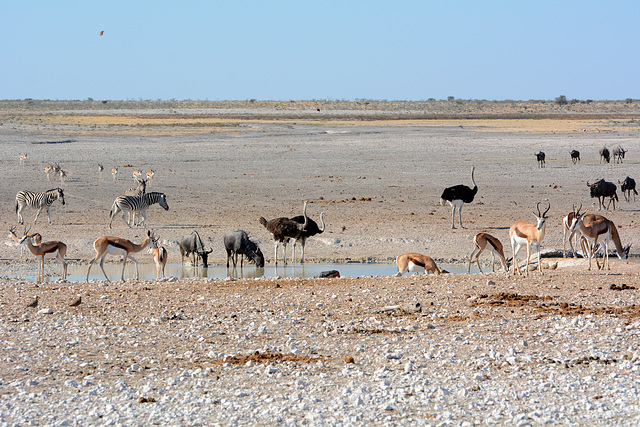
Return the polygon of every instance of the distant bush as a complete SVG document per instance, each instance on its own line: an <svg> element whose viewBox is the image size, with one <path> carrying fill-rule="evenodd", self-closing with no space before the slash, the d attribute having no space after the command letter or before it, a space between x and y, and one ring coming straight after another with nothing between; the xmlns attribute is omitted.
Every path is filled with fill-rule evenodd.
<svg viewBox="0 0 640 427"><path fill-rule="evenodd" d="M555 102L559 105L565 105L568 103L567 99L565 95L561 95L555 99Z"/></svg>

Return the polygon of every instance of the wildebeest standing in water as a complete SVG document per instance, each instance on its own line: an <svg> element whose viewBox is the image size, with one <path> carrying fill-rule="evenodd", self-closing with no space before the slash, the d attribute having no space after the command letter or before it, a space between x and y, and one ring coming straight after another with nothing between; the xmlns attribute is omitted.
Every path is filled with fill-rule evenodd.
<svg viewBox="0 0 640 427"><path fill-rule="evenodd" d="M257 268L264 268L264 257L259 247L254 242L250 240L246 232L242 230L228 231L224 237L224 242L227 254L227 268L229 268L229 259L231 259L233 263L233 268L236 268L238 255L241 254L240 266L242 269L244 255L246 255L250 262L255 263Z"/></svg>
<svg viewBox="0 0 640 427"><path fill-rule="evenodd" d="M193 254L193 263L194 267L198 266L197 260L199 256L202 261L204 268L208 268L208 256L213 250L206 251L201 238L195 229L193 232L182 237L179 243L182 261L184 264L184 256L190 257L189 255Z"/></svg>

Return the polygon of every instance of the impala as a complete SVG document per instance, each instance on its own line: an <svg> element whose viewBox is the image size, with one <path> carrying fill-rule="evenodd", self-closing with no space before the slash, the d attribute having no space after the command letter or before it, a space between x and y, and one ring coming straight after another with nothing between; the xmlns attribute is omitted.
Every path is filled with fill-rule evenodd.
<svg viewBox="0 0 640 427"><path fill-rule="evenodd" d="M150 244L154 246L153 235L151 231L147 231L147 237L139 244L135 244L128 240L123 238L104 236L97 239L94 243L94 247L97 254L90 262L86 277L86 281L88 282L90 270L94 262L100 259L100 266L105 277L108 282L110 281L103 267L104 260L107 254L123 256L123 262L121 280L124 281L124 271L127 257L134 261L136 268L136 280L139 280L138 264L131 254L140 252Z"/></svg>
<svg viewBox="0 0 640 427"><path fill-rule="evenodd" d="M504 255L503 246L498 239L484 232L480 232L474 236L474 248L469 258L468 270L468 274L470 273L470 269L474 256L480 273L484 274L480 267L479 258L480 254L485 250L489 250L491 252L492 260L492 271L495 272L495 255L497 254L504 269L505 273L508 273L508 266Z"/></svg>
<svg viewBox="0 0 640 427"><path fill-rule="evenodd" d="M623 247L616 227L614 223L601 215L580 213L579 210L574 215L574 219L571 225L571 231L581 233L581 246L585 255L589 258L589 266L588 270L591 270L591 260L592 256L596 258L596 262L598 269L602 269L606 266L610 269L608 249L608 242L612 241L615 245L618 258L627 260L631 245ZM599 241L604 245L603 265L601 267L595 254L595 248Z"/></svg>
<svg viewBox="0 0 640 427"><path fill-rule="evenodd" d="M67 248L66 244L58 241L53 241L38 243L34 243L34 235L29 235L27 229L19 241L20 244L26 244L31 253L37 257L41 256L41 262L39 266L38 277L38 281L43 281L44 271L44 259L46 255L54 255L59 259L63 267L63 280L66 280L67 274L67 265L64 258L66 254ZM10 228L10 233L15 237L15 227Z"/></svg>
<svg viewBox="0 0 640 427"><path fill-rule="evenodd" d="M526 245L527 249L527 261L525 265L525 271L527 277L528 275L528 267L530 259L531 245L537 246L538 262L538 269L541 275L543 274L540 259L540 246L545 235L546 221L546 214L550 208L550 203L544 213L540 214L539 201L537 207L538 214L533 213L537 220L537 225L533 225L526 222L518 222L511 226L509 233L513 254L514 274L521 274L517 261L517 254L522 246Z"/></svg>

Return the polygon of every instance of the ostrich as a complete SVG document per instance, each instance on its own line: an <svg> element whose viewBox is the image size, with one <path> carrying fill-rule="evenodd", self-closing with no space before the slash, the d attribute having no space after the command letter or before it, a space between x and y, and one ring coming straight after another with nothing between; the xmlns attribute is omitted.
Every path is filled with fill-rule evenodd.
<svg viewBox="0 0 640 427"><path fill-rule="evenodd" d="M283 261L286 266L286 246L289 239L298 239L305 230L308 223L308 218L306 215L307 201L305 201L303 214L304 220L303 224L300 224L293 220L285 217L276 218L268 221L263 217L259 217L259 222L271 233L272 233L275 244L275 253L274 262L277 267L277 259L278 249L280 242L283 246Z"/></svg>
<svg viewBox="0 0 640 427"><path fill-rule="evenodd" d="M473 201L478 189L474 179L474 173L475 167L473 167L471 176L474 187L472 189L464 185L458 185L446 188L442 193L440 203L443 207L447 201L452 207L452 229L455 229L454 221L456 208L457 208L459 215L459 221L461 228L465 228L462 224L461 215L461 211L464 203L470 203Z"/></svg>
<svg viewBox="0 0 640 427"><path fill-rule="evenodd" d="M304 224L305 220L307 221L307 225L301 234L293 242L293 249L292 262L296 263L295 262L295 249L298 242L301 244L302 249L302 253L300 262L304 264L304 256L305 246L307 238L323 233L325 230L324 215L325 215L323 211L320 215L320 220L323 228L319 228L317 223L314 220L310 219L305 215L299 215L290 219L300 224Z"/></svg>

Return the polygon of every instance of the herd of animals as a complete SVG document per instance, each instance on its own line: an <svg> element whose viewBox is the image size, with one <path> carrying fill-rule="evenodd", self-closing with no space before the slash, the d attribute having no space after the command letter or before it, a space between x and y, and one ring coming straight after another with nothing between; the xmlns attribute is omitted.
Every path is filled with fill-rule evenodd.
<svg viewBox="0 0 640 427"><path fill-rule="evenodd" d="M573 255L577 256L572 240L578 241L591 266L591 259L595 258L598 269L608 266L608 242L613 242L618 257L624 259L628 257L630 245L623 248L615 224L601 215L581 213L581 206L576 210L574 205L574 210L563 217L563 250L565 257L567 236ZM508 233L514 257L506 259L501 241L485 232L477 233L473 239L474 248L469 257L468 273L474 260L483 274L478 258L486 249L492 254L492 270L495 271L495 255L499 258L505 273L509 272L511 260L514 274L522 274L516 258L519 250L526 246L527 256L525 271L527 276L532 247L537 248L538 268L541 275L540 246L545 234L546 221L550 203L542 214L537 203L536 225L521 221L512 225ZM272 235L275 245L274 263L277 267L279 245L283 245L283 263L287 264L286 245L293 241L292 261L296 262L295 249L299 242L302 252L300 262L304 264L304 250L307 239L325 231L324 212L320 216L321 226L307 216L307 201L304 201L303 214L291 218L281 217L270 220L260 217L259 221ZM147 208L156 203L168 211L166 194L158 192L146 192L147 185L151 185L155 173L152 169L145 175L135 169L133 178L137 185L115 199L110 214L109 228L120 211L126 226L145 226ZM136 267L136 279L138 279L138 263L132 255L150 246L157 268L157 278L164 277L168 251L158 243L158 238L149 230L145 239L139 245L122 238L107 236L100 237L94 243L96 255L89 263L86 280L94 263L100 259L100 267L107 281L110 281L103 267L106 254L123 256L121 280L124 280L124 270L127 259L131 259ZM16 227L11 227L9 237L18 243L26 246L33 255L40 258L38 281L44 278L44 260L46 255L57 256L63 267L63 280L67 277L66 245L58 241L43 242L40 233L29 233L30 227L20 236L16 234ZM239 255L241 269L245 257L259 268L264 268L265 260L260 248L242 229L225 233L224 243L227 254L227 269L232 264L236 269ZM47 217L50 224L50 207L56 199L65 204L63 188L56 188L43 192L19 191L16 196L16 211L20 225L24 222L21 212L27 207L37 209L33 224L35 224L42 209L46 209ZM459 225L463 228L461 213L463 205L473 202L478 190L474 177L475 167L471 171L472 188L461 184L444 189L440 201L442 206L448 203L452 208L452 228L455 229L455 212L458 211ZM195 230L178 241L183 264L185 255L196 268L200 259L204 268L208 268L208 256L214 249L207 251L198 232ZM443 272L429 256L416 253L407 253L397 257L398 276L411 272L439 274ZM605 199L610 198L606 210L618 200L615 184L602 179L592 184L588 183L591 198L598 198L599 209L603 209ZM635 181L627 176L624 181L619 183L627 201L637 194ZM45 167L48 182L52 172L64 184L65 171L56 163ZM616 163L622 162L627 151L619 146L612 151ZM610 152L606 147L600 150L600 161L610 162ZM535 154L540 168L545 167L545 153L541 151ZM574 165L580 161L580 153L573 149L569 154ZM595 256L600 245L604 250L602 267ZM26 165L27 153L20 155L20 165ZM100 180L104 170L103 164L97 164ZM112 173L115 184L118 168L114 167Z"/></svg>

